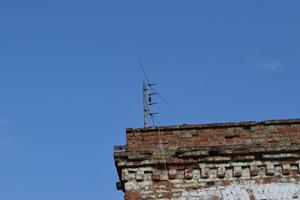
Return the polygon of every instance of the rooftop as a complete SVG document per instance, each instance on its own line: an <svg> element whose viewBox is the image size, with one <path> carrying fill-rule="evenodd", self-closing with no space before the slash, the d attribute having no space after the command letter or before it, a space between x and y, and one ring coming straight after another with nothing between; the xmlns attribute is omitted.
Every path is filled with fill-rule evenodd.
<svg viewBox="0 0 300 200"><path fill-rule="evenodd" d="M197 124L185 124L179 125L163 126L159 126L159 129L162 131L174 130L193 129L199 129L218 128L239 127L247 126L266 125L271 125L292 124L300 124L300 118L293 118L289 119L274 120L256 121L251 121L233 122L217 123ZM127 133L134 132L142 132L153 131L157 130L157 126L149 126L151 127L139 128L127 128L126 131Z"/></svg>

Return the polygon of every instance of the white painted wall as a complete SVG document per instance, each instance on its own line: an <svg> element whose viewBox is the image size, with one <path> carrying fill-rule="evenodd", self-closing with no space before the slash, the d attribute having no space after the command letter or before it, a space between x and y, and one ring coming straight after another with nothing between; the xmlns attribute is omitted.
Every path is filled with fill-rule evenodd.
<svg viewBox="0 0 300 200"><path fill-rule="evenodd" d="M255 200L293 200L297 199L300 200L300 183L273 183L269 184L264 184L260 185L256 184L244 185L233 185L225 187L213 187L199 190L191 192L184 192L179 200L208 200L211 198L217 197L224 200L250 200L250 193L254 194Z"/></svg>

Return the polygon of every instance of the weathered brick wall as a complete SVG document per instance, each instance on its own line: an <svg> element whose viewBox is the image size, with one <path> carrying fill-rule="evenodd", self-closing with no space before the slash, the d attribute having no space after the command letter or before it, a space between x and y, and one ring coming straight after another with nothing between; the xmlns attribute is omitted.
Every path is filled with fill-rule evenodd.
<svg viewBox="0 0 300 200"><path fill-rule="evenodd" d="M139 129L127 129L127 142L123 150L115 152L115 160L120 179L117 187L125 192L125 199L129 200L140 199L239 199L300 199L300 119L274 121L230 123L201 125L189 125L162 127L154 127ZM275 188L278 194L274 193Z"/></svg>
<svg viewBox="0 0 300 200"><path fill-rule="evenodd" d="M300 125L294 120L291 120L290 123L285 124L286 121L267 121L259 123L252 122L217 124L184 126L177 126L163 127L160 129L161 137L158 137L158 129L155 127L143 129L127 129L127 143L126 147L128 151L134 151L142 147L145 149L155 149L160 143L160 138L164 148L168 149L176 147L191 146L199 145L204 146L241 145L251 146L256 145L268 145L276 143L286 144L300 142L299 131L300 133ZM289 124L293 121L295 121L295 124Z"/></svg>

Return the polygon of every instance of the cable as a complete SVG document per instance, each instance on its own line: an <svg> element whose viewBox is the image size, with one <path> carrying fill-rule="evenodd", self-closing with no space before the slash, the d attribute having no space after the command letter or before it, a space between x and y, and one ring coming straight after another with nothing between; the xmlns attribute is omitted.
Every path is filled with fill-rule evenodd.
<svg viewBox="0 0 300 200"><path fill-rule="evenodd" d="M159 121L154 117L156 116L150 115L152 121L155 127L155 122L159 125L157 126L156 126L158 130L159 138L159 145L162 155L163 164L164 166L164 170L167 171L167 168L165 154L166 156L162 143L161 138L160 125Z"/></svg>
<svg viewBox="0 0 300 200"><path fill-rule="evenodd" d="M156 118L152 112L151 105L150 105L147 110L148 114L146 115L149 115L151 119L154 126L157 127L159 140L159 146L162 156L161 156L162 158L165 171L167 171L166 158L165 159L166 154L162 144L162 137L160 129L160 124L158 120ZM152 88L147 75L140 58L137 54L136 56L138 61L141 69L144 75L145 80L146 78L147 85L151 93L156 94L160 97L163 102L167 105L167 103L163 97L153 88ZM158 124L157 126L155 125ZM145 96L144 97L145 99ZM145 111L145 108L144 109Z"/></svg>
<svg viewBox="0 0 300 200"><path fill-rule="evenodd" d="M149 80L147 75L144 69L143 64L141 61L140 57L137 55L136 56L138 61L141 69L143 73L147 83L149 86Z"/></svg>

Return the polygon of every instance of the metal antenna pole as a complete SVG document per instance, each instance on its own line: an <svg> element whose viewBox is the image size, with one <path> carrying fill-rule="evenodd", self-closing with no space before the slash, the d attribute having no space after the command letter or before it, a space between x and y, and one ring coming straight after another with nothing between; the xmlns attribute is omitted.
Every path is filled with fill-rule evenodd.
<svg viewBox="0 0 300 200"><path fill-rule="evenodd" d="M148 84L143 83L143 102L144 118L144 127L147 127L148 122L149 108L149 88Z"/></svg>

